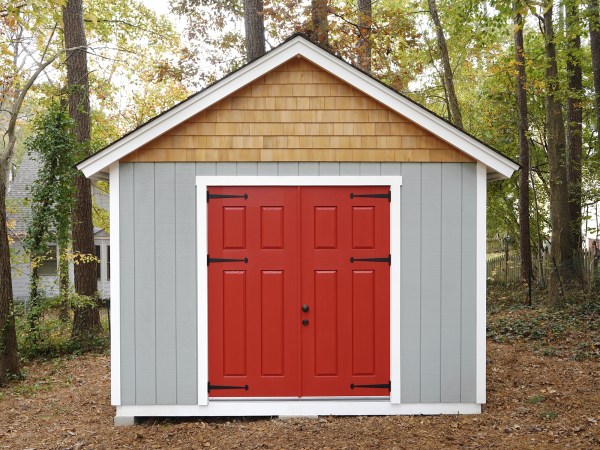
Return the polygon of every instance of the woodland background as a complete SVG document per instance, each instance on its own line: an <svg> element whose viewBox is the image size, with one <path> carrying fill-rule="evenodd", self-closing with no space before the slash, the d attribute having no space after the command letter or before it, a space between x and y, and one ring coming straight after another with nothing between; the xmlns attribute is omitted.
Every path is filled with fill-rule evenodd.
<svg viewBox="0 0 600 450"><path fill-rule="evenodd" d="M584 319L598 324L597 260L587 254L591 238L597 237L600 194L600 13L597 0L528 1L432 0L310 0L170 0L170 18L158 15L138 0L10 0L0 2L0 323L0 385L21 376L21 357L31 358L106 348L106 326L98 305L92 223L108 230L107 215L92 205L89 181L72 169L73 164L233 70L253 60L298 31L306 34L314 41L521 164L521 168L511 179L488 184L488 238L502 243L498 253L514 251L518 282L534 286L536 303L567 309L574 303L592 305ZM11 288L11 235L5 212L16 206L5 200L9 173L27 151L36 153L43 168L31 194L32 219L26 247L33 270L46 257L48 241L61 242L61 295L47 300L32 277L32 306L25 312L14 305ZM75 283L70 287L65 267L75 262ZM531 303L531 294L522 289L517 302ZM599 343L591 341L589 354L597 356Z"/></svg>

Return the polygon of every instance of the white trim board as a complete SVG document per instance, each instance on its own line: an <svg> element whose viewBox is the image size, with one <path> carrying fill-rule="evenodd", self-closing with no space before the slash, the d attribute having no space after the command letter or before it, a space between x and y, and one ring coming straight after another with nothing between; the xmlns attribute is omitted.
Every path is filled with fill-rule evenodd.
<svg viewBox="0 0 600 450"><path fill-rule="evenodd" d="M412 121L492 169L499 178L508 178L517 169L518 165L422 107L395 92L352 66L312 43L302 36L296 36L249 64L155 118L77 165L78 169L83 171L86 177L91 177L142 146L236 91L295 57L301 56Z"/></svg>
<svg viewBox="0 0 600 450"><path fill-rule="evenodd" d="M120 218L119 214L120 204L120 184L119 163L117 162L110 166L110 237L111 254L110 307L111 311L110 318L111 346L111 405L121 405L121 360L120 349L121 345L120 332L121 328L120 323Z"/></svg>
<svg viewBox="0 0 600 450"><path fill-rule="evenodd" d="M392 385L391 398L383 403L398 406L401 402L400 391L400 303L400 190L402 183L402 176L196 176L197 194L197 266L198 326L197 330L198 342L198 405L211 408L216 400L209 400L206 387L208 382L208 275L206 256L208 251L207 240L207 203L203 200L206 196L206 191L209 186L390 186L391 196L390 225L390 251L392 255L390 270L390 378ZM234 409L214 415L238 415L232 413ZM328 414L327 412L299 413L303 415L320 414ZM277 415L286 413L273 412L265 415ZM320 411L328 411L332 408L328 407ZM337 414L350 414L346 411ZM374 414L387 414L383 412Z"/></svg>
<svg viewBox="0 0 600 450"><path fill-rule="evenodd" d="M212 400L208 406L190 405L146 405L116 406L116 417L199 417L222 416L302 416L335 415L359 416L368 415L429 415L452 414L481 414L481 405L474 403L431 403L409 404L393 404L385 400L280 400L270 399L268 400Z"/></svg>
<svg viewBox="0 0 600 450"><path fill-rule="evenodd" d="M476 278L476 398L476 402L481 404L486 403L486 289L487 275L486 252L486 212L487 190L487 180L486 167L479 162L476 167Z"/></svg>

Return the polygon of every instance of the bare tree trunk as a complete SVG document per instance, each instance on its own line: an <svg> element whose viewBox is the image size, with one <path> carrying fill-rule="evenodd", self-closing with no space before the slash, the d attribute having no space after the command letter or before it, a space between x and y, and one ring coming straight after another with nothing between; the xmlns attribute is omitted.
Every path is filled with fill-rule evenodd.
<svg viewBox="0 0 600 450"><path fill-rule="evenodd" d="M444 84L448 97L448 102L450 106L450 121L459 128L463 128L462 116L460 110L459 104L454 87L452 66L451 67L447 45L443 30L437 9L437 5L435 0L428 0L429 11L434 24L443 67Z"/></svg>
<svg viewBox="0 0 600 450"><path fill-rule="evenodd" d="M20 369L17 346L14 311L12 285L10 261L10 253L8 239L8 231L6 213L6 202L7 182L5 165L9 161L0 161L0 386L4 384L9 378L20 374Z"/></svg>
<svg viewBox="0 0 600 450"><path fill-rule="evenodd" d="M582 229L582 100L582 73L580 51L581 51L580 22L578 8L578 1L571 0L566 3L566 25L568 40L567 69L569 88L569 96L567 102L567 141L568 157L567 172L569 187L569 197L571 228L571 251L574 262L574 274L582 283L583 279Z"/></svg>
<svg viewBox="0 0 600 450"><path fill-rule="evenodd" d="M263 0L244 0L244 12L245 36L247 56L247 61L250 62L262 56L265 52L264 24L263 9Z"/></svg>
<svg viewBox="0 0 600 450"><path fill-rule="evenodd" d="M311 0L311 15L312 23L311 38L316 42L326 47L329 47L329 38L328 33L329 29L328 16L329 7L328 0Z"/></svg>
<svg viewBox="0 0 600 450"><path fill-rule="evenodd" d="M570 239L570 215L566 163L566 148L563 115L561 102L557 97L559 89L555 39L553 24L553 8L551 2L545 6L544 21L544 29L546 64L545 76L547 85L546 102L546 122L549 170L550 174L550 217L552 229L551 242L551 272L549 288L549 298L552 303L559 304L565 299L565 289L572 282L572 265Z"/></svg>
<svg viewBox="0 0 600 450"><path fill-rule="evenodd" d="M600 10L598 0L589 0L588 12L589 20L590 45L593 74L595 97L596 129L597 139L597 153L600 158Z"/></svg>
<svg viewBox="0 0 600 450"><path fill-rule="evenodd" d="M517 12L514 19L515 27L514 38L516 69L517 67L516 86L519 128L519 162L521 166L519 176L519 215L521 262L521 282L527 282L532 271L531 242L529 208L530 204L529 195L529 179L530 163L528 139L527 135L529 130L526 84L525 57L524 52L523 29L523 18L520 12Z"/></svg>
<svg viewBox="0 0 600 450"><path fill-rule="evenodd" d="M87 61L87 45L84 28L82 5L82 0L69 0L63 8L64 38L67 51L67 79L69 90L69 113L75 124L75 134L78 141L84 146L88 146L90 141L89 88ZM75 289L78 295L87 297L93 300L92 304L75 307L74 312L73 337L93 336L101 332L99 310L96 300L97 285L96 270L96 261L75 264L74 268L75 282ZM94 255L94 246L92 214L91 183L81 173L75 176L75 200L73 214L72 234L73 238L73 249L76 254Z"/></svg>
<svg viewBox="0 0 600 450"><path fill-rule="evenodd" d="M359 55L358 62L361 69L367 72L371 72L371 64L372 60L371 55L372 51L371 40L372 12L372 4L371 0L357 0L358 14L358 25L360 36L358 43L358 49Z"/></svg>

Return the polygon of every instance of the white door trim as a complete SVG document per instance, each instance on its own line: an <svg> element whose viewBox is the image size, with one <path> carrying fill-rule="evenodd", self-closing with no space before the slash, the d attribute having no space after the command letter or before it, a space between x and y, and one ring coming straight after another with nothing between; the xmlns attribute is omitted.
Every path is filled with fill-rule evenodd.
<svg viewBox="0 0 600 450"><path fill-rule="evenodd" d="M389 186L392 197L390 215L390 249L392 256L390 271L390 377L392 388L389 404L400 404L400 270L400 190L402 183L402 176L196 176L197 196L197 282L198 314L197 318L198 354L198 405L205 406L209 405L207 388L208 376L208 275L206 256L208 251L207 232L207 214L206 191L208 186Z"/></svg>

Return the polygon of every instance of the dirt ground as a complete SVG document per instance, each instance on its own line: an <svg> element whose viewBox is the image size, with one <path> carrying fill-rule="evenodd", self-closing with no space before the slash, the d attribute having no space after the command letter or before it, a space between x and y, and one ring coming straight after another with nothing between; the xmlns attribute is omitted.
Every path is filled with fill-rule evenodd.
<svg viewBox="0 0 600 450"><path fill-rule="evenodd" d="M133 427L113 427L114 410L110 405L109 357L105 355L90 355L34 363L26 368L26 379L0 390L0 449L56 449L179 448L266 449L277 448L311 449L414 448L600 448L600 378L598 361L591 360L579 361L535 354L523 343L501 344L490 342L488 346L488 402L482 415L456 416L371 417L322 417L318 419L244 419L146 420Z"/></svg>

